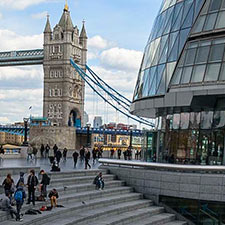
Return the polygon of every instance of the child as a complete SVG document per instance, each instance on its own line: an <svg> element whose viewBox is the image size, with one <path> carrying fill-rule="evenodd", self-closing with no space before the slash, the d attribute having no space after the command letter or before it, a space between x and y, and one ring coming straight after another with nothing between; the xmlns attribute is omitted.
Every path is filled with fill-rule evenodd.
<svg viewBox="0 0 225 225"><path fill-rule="evenodd" d="M14 198L16 202L17 214L17 219L15 220L20 221L22 221L22 219L20 215L20 212L23 204L26 197L26 194L23 187L24 187L24 183L20 182L14 195Z"/></svg>

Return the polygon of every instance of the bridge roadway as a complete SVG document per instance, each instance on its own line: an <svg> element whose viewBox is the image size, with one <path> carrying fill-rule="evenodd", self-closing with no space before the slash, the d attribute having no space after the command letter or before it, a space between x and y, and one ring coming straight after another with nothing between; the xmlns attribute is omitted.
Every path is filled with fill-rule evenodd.
<svg viewBox="0 0 225 225"><path fill-rule="evenodd" d="M79 134L87 134L89 131L89 134L105 134L130 135L132 131L132 135L135 136L139 136L143 135L143 131L142 130L125 130L111 129L95 128L91 128L84 127L80 128L76 128L76 133ZM25 128L22 126L1 126L0 124L0 132L4 132L8 133L13 134L24 136ZM29 126L28 128L28 133L29 131Z"/></svg>
<svg viewBox="0 0 225 225"><path fill-rule="evenodd" d="M43 64L44 54L44 50L42 49L35 49L33 50L24 50L14 51L0 52L0 67L9 66L14 66L31 65L39 65Z"/></svg>

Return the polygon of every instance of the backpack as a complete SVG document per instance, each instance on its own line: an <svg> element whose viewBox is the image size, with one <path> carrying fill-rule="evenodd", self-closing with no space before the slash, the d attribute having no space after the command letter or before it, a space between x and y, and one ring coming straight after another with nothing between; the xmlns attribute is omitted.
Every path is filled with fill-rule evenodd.
<svg viewBox="0 0 225 225"><path fill-rule="evenodd" d="M50 183L51 178L48 176L47 177L47 185L51 184Z"/></svg>
<svg viewBox="0 0 225 225"><path fill-rule="evenodd" d="M15 192L14 197L15 201L18 203L22 203L23 201L23 194L21 190L19 190Z"/></svg>

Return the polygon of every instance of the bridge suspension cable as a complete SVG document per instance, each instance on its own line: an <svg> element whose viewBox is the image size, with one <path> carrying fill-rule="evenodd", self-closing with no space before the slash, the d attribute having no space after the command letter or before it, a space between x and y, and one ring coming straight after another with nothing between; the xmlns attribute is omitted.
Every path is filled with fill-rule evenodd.
<svg viewBox="0 0 225 225"><path fill-rule="evenodd" d="M86 67L89 72L90 72L91 76L90 76L86 73L75 63L73 59L70 59L71 64L76 70L84 81L88 84L91 89L114 109L127 117L135 121L148 126L153 127L155 126L154 123L140 117L133 115L130 114L129 109L131 103L128 99L111 87L98 76L87 66ZM104 97L104 94L108 94L107 95L109 98ZM122 106L123 110L119 108ZM117 106L118 103L118 108Z"/></svg>

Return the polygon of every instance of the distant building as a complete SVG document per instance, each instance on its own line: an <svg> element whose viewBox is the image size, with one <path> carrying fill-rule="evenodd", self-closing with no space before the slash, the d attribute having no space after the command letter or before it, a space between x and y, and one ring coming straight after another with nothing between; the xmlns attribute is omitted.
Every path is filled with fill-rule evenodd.
<svg viewBox="0 0 225 225"><path fill-rule="evenodd" d="M94 117L93 127L96 128L100 128L102 125L102 117L101 116L98 116Z"/></svg>
<svg viewBox="0 0 225 225"><path fill-rule="evenodd" d="M22 145L23 141L24 141L24 137L20 135L12 134L4 132L0 132L0 144L7 144L18 145Z"/></svg>
<svg viewBox="0 0 225 225"><path fill-rule="evenodd" d="M84 111L84 118L83 121L85 127L89 121L89 114L88 116L87 112Z"/></svg>

